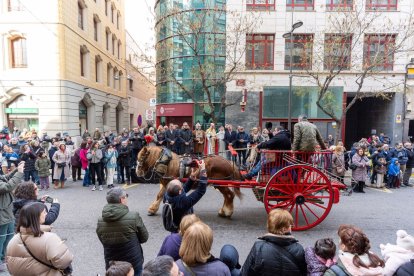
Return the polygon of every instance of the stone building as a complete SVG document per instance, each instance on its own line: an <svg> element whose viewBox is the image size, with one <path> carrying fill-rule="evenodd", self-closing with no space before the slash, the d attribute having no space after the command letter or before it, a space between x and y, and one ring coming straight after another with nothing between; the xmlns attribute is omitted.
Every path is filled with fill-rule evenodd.
<svg viewBox="0 0 414 276"><path fill-rule="evenodd" d="M0 5L0 30L1 36L0 53L0 124L6 125L10 128L17 127L47 131L51 136L58 132L66 132L72 136L79 136L87 128L93 130L97 127L101 129L119 131L128 126L128 101L126 89L127 81L125 63L124 1L112 0L77 0L65 1L45 0L41 1L21 0L1 0Z"/></svg>

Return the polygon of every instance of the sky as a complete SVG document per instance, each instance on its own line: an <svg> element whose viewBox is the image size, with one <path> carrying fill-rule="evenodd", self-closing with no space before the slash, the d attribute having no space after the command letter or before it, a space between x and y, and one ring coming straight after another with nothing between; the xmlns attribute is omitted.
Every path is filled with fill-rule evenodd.
<svg viewBox="0 0 414 276"><path fill-rule="evenodd" d="M125 0L125 25L127 30L139 45L142 50L146 52L148 51L150 55L155 55L154 46L155 39L154 26L154 6L155 0Z"/></svg>

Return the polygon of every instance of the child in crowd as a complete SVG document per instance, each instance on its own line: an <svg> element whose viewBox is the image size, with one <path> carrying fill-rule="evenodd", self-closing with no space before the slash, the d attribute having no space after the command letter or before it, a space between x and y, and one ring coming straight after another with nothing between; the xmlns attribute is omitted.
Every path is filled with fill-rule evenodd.
<svg viewBox="0 0 414 276"><path fill-rule="evenodd" d="M38 172L40 187L41 190L45 189L49 189L50 182L49 181L51 162L48 157L46 153L42 151L41 150L38 154L38 158L37 158L35 163L35 167Z"/></svg>
<svg viewBox="0 0 414 276"><path fill-rule="evenodd" d="M19 160L19 156L18 154L14 152L12 148L8 146L4 146L4 150L3 155L6 159L7 161L7 167L8 171L10 171L12 166L17 168Z"/></svg>
<svg viewBox="0 0 414 276"><path fill-rule="evenodd" d="M308 275L313 276L319 276L323 275L326 270L336 263L335 255L336 251L336 246L331 238L323 238L325 239L320 239L316 241L314 248L310 247L305 249L305 259L306 259Z"/></svg>
<svg viewBox="0 0 414 276"><path fill-rule="evenodd" d="M399 182L400 166L397 158L392 158L390 164L388 168L388 177L387 188L392 188L390 189L399 188L400 186Z"/></svg>

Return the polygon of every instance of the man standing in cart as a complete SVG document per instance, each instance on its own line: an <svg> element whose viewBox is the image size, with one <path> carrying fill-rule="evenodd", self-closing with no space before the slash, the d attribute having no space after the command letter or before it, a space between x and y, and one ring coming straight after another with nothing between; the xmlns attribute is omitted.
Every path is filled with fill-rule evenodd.
<svg viewBox="0 0 414 276"><path fill-rule="evenodd" d="M294 125L294 138L292 148L293 151L314 152L318 144L319 144L322 150L326 150L325 144L319 131L316 126L308 121L306 115L300 115L298 118L298 123Z"/></svg>

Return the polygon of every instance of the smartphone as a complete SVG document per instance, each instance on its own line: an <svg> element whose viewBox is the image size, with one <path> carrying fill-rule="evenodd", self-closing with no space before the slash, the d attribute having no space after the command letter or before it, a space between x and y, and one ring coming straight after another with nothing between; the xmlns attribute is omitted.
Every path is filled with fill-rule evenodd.
<svg viewBox="0 0 414 276"><path fill-rule="evenodd" d="M45 202L48 203L53 203L53 198L49 196L45 198Z"/></svg>

